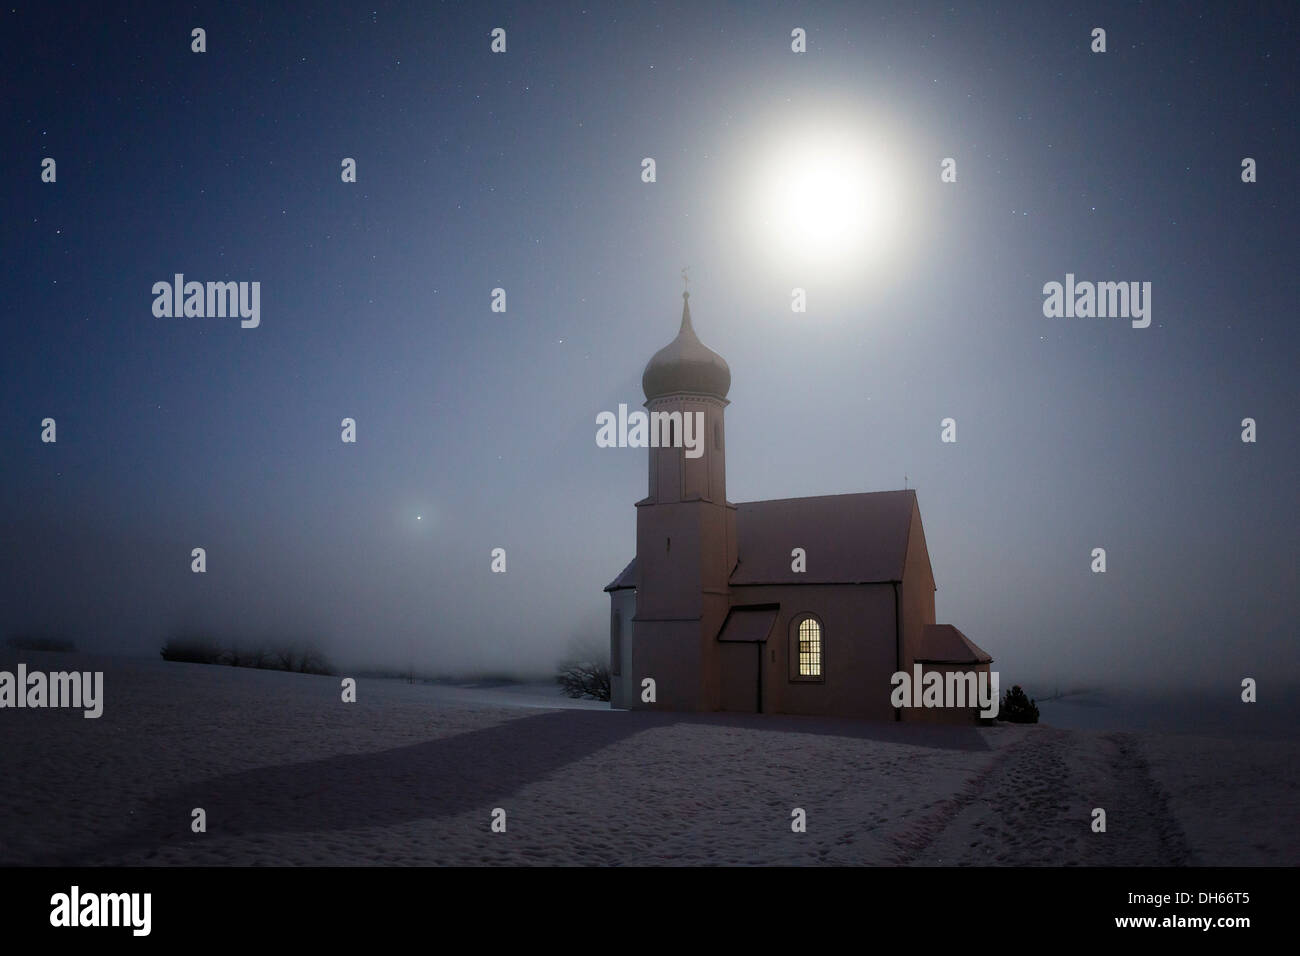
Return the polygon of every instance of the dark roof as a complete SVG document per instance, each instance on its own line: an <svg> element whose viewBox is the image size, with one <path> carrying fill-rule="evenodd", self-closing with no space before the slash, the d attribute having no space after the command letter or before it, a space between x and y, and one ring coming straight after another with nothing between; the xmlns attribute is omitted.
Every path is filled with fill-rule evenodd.
<svg viewBox="0 0 1300 956"><path fill-rule="evenodd" d="M738 564L730 578L731 585L851 583L902 581L915 502L915 491L906 490L759 501L737 504ZM792 551L795 547L803 548L807 556L805 572L792 571Z"/></svg>
<svg viewBox="0 0 1300 956"><path fill-rule="evenodd" d="M920 646L914 660L923 663L960 664L970 664L991 663L992 657L972 642L956 626L945 624L924 626Z"/></svg>
<svg viewBox="0 0 1300 956"><path fill-rule="evenodd" d="M602 590L609 592L621 589L636 588L636 558L634 557L613 581Z"/></svg>
<svg viewBox="0 0 1300 956"><path fill-rule="evenodd" d="M727 642L766 642L779 610L779 605L760 605L747 607L732 607L718 635L717 640Z"/></svg>
<svg viewBox="0 0 1300 956"><path fill-rule="evenodd" d="M905 490L772 500L736 504L739 562L730 577L731 586L778 584L846 584L902 581L915 502L915 490ZM604 590L609 591L636 587L636 558ZM793 572L791 551L797 547L805 549L807 571Z"/></svg>

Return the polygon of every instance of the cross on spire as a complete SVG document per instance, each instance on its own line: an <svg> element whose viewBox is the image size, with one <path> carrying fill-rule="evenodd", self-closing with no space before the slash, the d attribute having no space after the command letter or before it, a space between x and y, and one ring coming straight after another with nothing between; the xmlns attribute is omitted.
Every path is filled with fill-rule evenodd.
<svg viewBox="0 0 1300 956"><path fill-rule="evenodd" d="M684 296L689 296L689 284L688 267L682 267L681 273L684 283Z"/></svg>

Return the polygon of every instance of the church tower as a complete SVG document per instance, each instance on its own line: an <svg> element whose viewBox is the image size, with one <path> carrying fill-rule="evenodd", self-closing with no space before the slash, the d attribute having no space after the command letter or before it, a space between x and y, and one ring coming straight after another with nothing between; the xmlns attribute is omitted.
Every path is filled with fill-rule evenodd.
<svg viewBox="0 0 1300 956"><path fill-rule="evenodd" d="M628 706L685 710L714 710L719 707L717 637L729 608L729 577L736 564L735 507L726 501L724 416L731 377L726 361L699 341L692 324L688 292L684 292L681 325L676 338L652 357L644 370L642 383L651 424L648 495L637 503L637 577L631 665L637 693ZM656 703L640 701L641 680L648 677L655 681Z"/></svg>

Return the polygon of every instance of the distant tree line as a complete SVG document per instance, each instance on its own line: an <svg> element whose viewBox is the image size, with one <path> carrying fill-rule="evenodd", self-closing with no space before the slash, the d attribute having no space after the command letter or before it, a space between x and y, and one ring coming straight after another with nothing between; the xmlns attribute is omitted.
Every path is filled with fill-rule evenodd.
<svg viewBox="0 0 1300 956"><path fill-rule="evenodd" d="M223 644L210 637L198 635L179 635L168 640L161 649L161 655L166 661L222 665L325 675L333 675L335 671L325 655L317 648L309 644L293 643L278 646Z"/></svg>
<svg viewBox="0 0 1300 956"><path fill-rule="evenodd" d="M44 634L35 634L25 633L11 636L5 641L8 647L15 650L26 651L60 652L65 653L76 651L76 644L72 641Z"/></svg>

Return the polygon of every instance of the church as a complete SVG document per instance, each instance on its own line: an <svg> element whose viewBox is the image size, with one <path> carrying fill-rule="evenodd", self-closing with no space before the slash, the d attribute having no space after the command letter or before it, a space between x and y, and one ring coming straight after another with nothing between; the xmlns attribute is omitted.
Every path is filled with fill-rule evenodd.
<svg viewBox="0 0 1300 956"><path fill-rule="evenodd" d="M725 419L731 376L727 362L700 341L692 325L688 292L684 292L681 325L676 338L652 357L641 376L647 411L703 416L703 454L688 458L682 447L649 447L648 494L636 504L636 556L604 590L610 594L611 706L615 708L791 714L970 723L976 720L977 708L896 708L891 697L895 672L988 673L992 658L952 625L936 624L933 575L915 491L903 490L737 503L726 500Z"/></svg>

